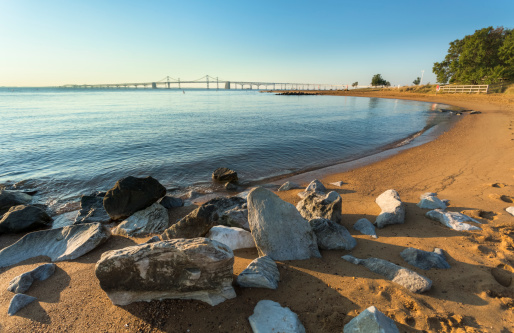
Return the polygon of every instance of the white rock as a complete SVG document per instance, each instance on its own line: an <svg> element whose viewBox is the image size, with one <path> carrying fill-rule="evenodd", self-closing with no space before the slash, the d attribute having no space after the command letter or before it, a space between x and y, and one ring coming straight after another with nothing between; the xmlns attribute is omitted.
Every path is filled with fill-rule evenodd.
<svg viewBox="0 0 514 333"><path fill-rule="evenodd" d="M390 189L381 194L375 201L379 206L382 210L375 222L375 223L379 229L387 225L396 224L403 224L405 217L405 208L403 204L397 191Z"/></svg>
<svg viewBox="0 0 514 333"><path fill-rule="evenodd" d="M112 233L118 235L134 237L142 237L151 234L158 234L163 232L169 225L168 210L159 203L154 203L149 207L135 213L125 220L120 223L117 227L112 230Z"/></svg>
<svg viewBox="0 0 514 333"><path fill-rule="evenodd" d="M508 213L509 213L514 216L514 206L511 206L505 209Z"/></svg>
<svg viewBox="0 0 514 333"><path fill-rule="evenodd" d="M437 221L452 229L459 231L482 230L480 227L474 226L463 222L472 222L480 224L477 220L473 219L470 217L461 213L453 212L445 212L439 209L428 211L425 215L429 218L433 220Z"/></svg>
<svg viewBox="0 0 514 333"><path fill-rule="evenodd" d="M288 333L306 333L305 328L299 320L298 316L287 307L281 307L279 303L269 300L260 300L254 309L254 313L249 318L250 325L254 333L269 333L273 332Z"/></svg>
<svg viewBox="0 0 514 333"><path fill-rule="evenodd" d="M251 233L241 228L233 227L219 226L215 226L210 229L206 237L212 240L215 240L228 246L233 250L245 248L255 248L255 243Z"/></svg>
<svg viewBox="0 0 514 333"><path fill-rule="evenodd" d="M340 187L345 184L343 181L337 181L339 182L329 183L332 185Z"/></svg>
<svg viewBox="0 0 514 333"><path fill-rule="evenodd" d="M352 319L349 323L344 326L343 332L346 333L400 333L394 321L386 316L381 312L374 306L371 306Z"/></svg>
<svg viewBox="0 0 514 333"><path fill-rule="evenodd" d="M419 207L423 209L439 209L444 210L448 207L447 206L443 201L438 198L436 193L425 193L420 196L420 202L416 205Z"/></svg>

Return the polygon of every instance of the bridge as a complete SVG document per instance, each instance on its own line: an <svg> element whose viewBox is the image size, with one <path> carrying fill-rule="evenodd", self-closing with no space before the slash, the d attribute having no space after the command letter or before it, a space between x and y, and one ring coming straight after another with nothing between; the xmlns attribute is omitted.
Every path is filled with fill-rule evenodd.
<svg viewBox="0 0 514 333"><path fill-rule="evenodd" d="M348 85L321 84L307 83L266 82L235 81L225 80L207 75L196 80L185 80L177 79L167 76L159 81L149 82L102 84L69 84L60 86L64 88L127 88L176 89L182 89L186 87L197 86L200 88L204 87L208 89L240 89L274 90L331 90L348 89Z"/></svg>

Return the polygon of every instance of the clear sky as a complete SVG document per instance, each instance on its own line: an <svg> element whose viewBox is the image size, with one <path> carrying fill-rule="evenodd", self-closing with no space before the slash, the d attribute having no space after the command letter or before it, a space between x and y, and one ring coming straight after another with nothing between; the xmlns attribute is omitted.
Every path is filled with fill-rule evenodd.
<svg viewBox="0 0 514 333"><path fill-rule="evenodd" d="M514 28L514 0L418 1L279 1L194 1L34 0L0 0L0 86L34 86L157 81L168 75L182 80L199 78L207 74L227 80L350 84L357 81L362 85L369 84L373 75L379 73L392 84L409 84L425 70L423 83L436 81L432 69L433 63L444 58L450 42L488 26Z"/></svg>

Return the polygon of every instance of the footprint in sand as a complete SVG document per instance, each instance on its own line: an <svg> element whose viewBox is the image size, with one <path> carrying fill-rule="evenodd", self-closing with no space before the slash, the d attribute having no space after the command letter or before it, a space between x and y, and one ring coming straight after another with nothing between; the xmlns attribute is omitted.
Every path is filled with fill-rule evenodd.
<svg viewBox="0 0 514 333"><path fill-rule="evenodd" d="M465 210L461 212L461 213L469 216L476 219L480 219L493 220L497 219L498 214L492 211L488 211L480 210L476 209L478 210Z"/></svg>
<svg viewBox="0 0 514 333"><path fill-rule="evenodd" d="M513 203L514 201L513 197L507 195L491 194L488 196L492 199L496 200L500 200L506 203Z"/></svg>

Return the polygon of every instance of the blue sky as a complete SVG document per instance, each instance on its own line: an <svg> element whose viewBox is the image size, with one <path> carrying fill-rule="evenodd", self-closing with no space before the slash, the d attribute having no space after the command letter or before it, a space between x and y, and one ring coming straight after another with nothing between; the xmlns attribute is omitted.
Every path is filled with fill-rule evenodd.
<svg viewBox="0 0 514 333"><path fill-rule="evenodd" d="M0 0L0 86L41 86L74 83L108 83L157 81L168 75L182 80L199 78L206 74L228 80L350 84L357 81L362 85L369 84L373 75L379 73L392 84L409 84L425 70L423 82L436 82L431 66L445 57L449 42L488 26L514 28L514 0L466 1L259 1L112 1Z"/></svg>

